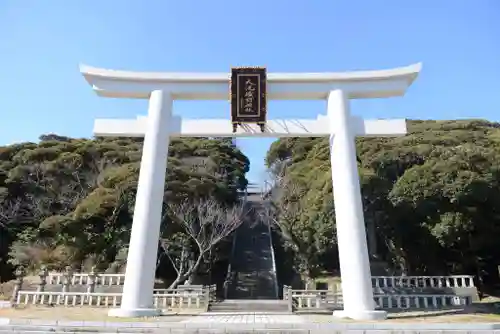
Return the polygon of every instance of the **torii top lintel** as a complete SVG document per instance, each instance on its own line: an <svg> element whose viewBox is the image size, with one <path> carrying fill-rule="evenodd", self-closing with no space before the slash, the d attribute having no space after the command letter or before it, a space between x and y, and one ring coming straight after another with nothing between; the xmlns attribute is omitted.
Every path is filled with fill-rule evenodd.
<svg viewBox="0 0 500 334"><path fill-rule="evenodd" d="M404 95L407 89L417 77L421 69L421 62L410 66L385 70L344 72L336 73L268 73L267 77L268 89L268 99L283 100L307 100L326 99L331 90L342 89L351 99L368 98L378 98ZM120 71L95 68L84 65L80 65L80 71L99 96L108 97L135 98L149 98L151 92L155 90L164 90L169 91L174 99L181 100L229 100L229 91L230 73L176 73Z"/></svg>

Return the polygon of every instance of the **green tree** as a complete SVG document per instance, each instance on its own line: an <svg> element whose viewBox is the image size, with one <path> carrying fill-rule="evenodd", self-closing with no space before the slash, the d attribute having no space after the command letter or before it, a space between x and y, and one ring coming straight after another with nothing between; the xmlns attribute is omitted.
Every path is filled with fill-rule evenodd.
<svg viewBox="0 0 500 334"><path fill-rule="evenodd" d="M12 271L12 265L24 265L33 270L44 264L56 269L69 265L78 268L96 265L103 270L118 270L125 262L133 214L142 147L142 138L116 138L76 139L54 135L40 136L40 143L25 143L0 147L0 277L7 280ZM172 139L169 152L164 202L173 205L189 199L198 201L211 198L224 208L229 208L237 203L238 191L246 186L245 174L249 167L249 160L227 140L198 138ZM209 161L208 168L193 167L192 159ZM180 225L166 214L162 224ZM198 251L194 244L187 250L190 254Z"/></svg>
<svg viewBox="0 0 500 334"><path fill-rule="evenodd" d="M414 274L482 273L489 277L497 277L497 265L500 259L495 244L495 237L500 222L498 213L499 193L500 124L481 120L462 120L458 121L408 121L409 134L403 137L391 138L357 138L358 165L363 198L365 222L375 230L378 255L392 265L393 271ZM284 138L273 143L267 155L266 162L276 180L281 180L286 176L293 183L304 186L299 200L306 202L295 215L297 220L307 221L302 217L330 217L334 227L333 209L331 205L332 194L329 147L327 138ZM318 234L326 228L315 219L300 226L300 231L306 235L311 228ZM333 261L319 262L318 267L326 270ZM284 198L294 198L286 187L280 190L285 192ZM298 205L296 200L290 205Z"/></svg>

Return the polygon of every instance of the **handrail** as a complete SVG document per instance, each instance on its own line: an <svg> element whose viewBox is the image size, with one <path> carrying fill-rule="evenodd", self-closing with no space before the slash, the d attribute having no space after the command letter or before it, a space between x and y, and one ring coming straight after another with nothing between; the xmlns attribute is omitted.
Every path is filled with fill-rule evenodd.
<svg viewBox="0 0 500 334"><path fill-rule="evenodd" d="M19 291L14 301L16 305L25 304L40 305L63 306L67 307L72 306L114 307L121 305L122 301L123 293L78 292L68 291L60 291L56 292L46 291L40 291ZM177 291L173 292L159 293L152 296L153 303L156 307L164 309L169 308L182 308L186 309L201 308L207 308L211 301L211 293L215 287L212 286L204 286L203 291L195 292Z"/></svg>
<svg viewBox="0 0 500 334"><path fill-rule="evenodd" d="M273 241L272 234L271 225L268 220L266 223L268 227L268 231L269 237L270 247L272 262L272 269L274 277L274 281L275 295L276 298L279 298L279 288L277 274L275 257L275 253L273 245ZM266 201L264 198L264 192L262 195L263 205L267 205Z"/></svg>
<svg viewBox="0 0 500 334"><path fill-rule="evenodd" d="M376 293L373 297L377 308L384 309L411 309L415 310L428 309L441 309L449 307L460 307L471 304L473 300L471 296L446 293L442 294L424 294L420 293L408 294L382 294ZM284 298L287 302L289 311L294 311L328 309L332 307L338 308L342 308L343 304L343 297L342 292L329 290L300 290L292 289L288 286L284 286Z"/></svg>
<svg viewBox="0 0 500 334"><path fill-rule="evenodd" d="M237 234L237 230L235 230L233 236L231 254L229 260L229 262L223 288L224 290L224 299L227 299L228 290L229 286L232 282L232 276L233 278L232 271L232 262L234 258L235 249ZM246 197L245 195L245 199L246 201Z"/></svg>

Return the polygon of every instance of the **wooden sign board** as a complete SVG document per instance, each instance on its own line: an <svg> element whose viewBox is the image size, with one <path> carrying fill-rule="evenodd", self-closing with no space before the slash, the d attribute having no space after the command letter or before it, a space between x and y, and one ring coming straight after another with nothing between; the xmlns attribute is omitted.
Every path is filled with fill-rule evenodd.
<svg viewBox="0 0 500 334"><path fill-rule="evenodd" d="M252 123L256 123L260 125L262 133L264 132L266 120L267 96L266 88L267 78L267 73L266 68L252 67L238 67L231 70L231 83L230 87L231 93L231 112L233 127L233 132L236 132L238 125Z"/></svg>

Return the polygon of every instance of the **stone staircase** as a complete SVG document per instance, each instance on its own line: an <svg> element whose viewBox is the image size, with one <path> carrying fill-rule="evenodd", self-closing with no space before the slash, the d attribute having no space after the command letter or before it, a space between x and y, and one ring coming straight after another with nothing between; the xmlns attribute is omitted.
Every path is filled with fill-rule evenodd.
<svg viewBox="0 0 500 334"><path fill-rule="evenodd" d="M226 299L278 299L277 281L274 263L274 258L268 224L261 223L261 218L258 211L261 210L262 202L260 195L249 195L247 201L249 213L245 222L236 230L235 245L231 261L231 280L228 286Z"/></svg>
<svg viewBox="0 0 500 334"><path fill-rule="evenodd" d="M230 267L228 274L230 278L226 287L225 300L210 305L210 312L268 312L275 313L288 312L288 306L286 301L278 300L278 287L274 261L274 257L269 226L263 223L258 210L262 210L262 200L260 194L249 194L247 198L246 205L248 212L246 219L236 232Z"/></svg>

